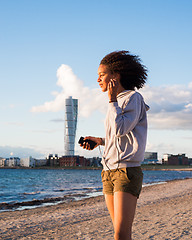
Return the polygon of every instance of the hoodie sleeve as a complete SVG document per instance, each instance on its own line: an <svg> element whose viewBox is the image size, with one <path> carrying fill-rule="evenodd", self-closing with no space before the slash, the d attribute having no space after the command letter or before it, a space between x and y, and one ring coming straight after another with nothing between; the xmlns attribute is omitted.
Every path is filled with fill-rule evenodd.
<svg viewBox="0 0 192 240"><path fill-rule="evenodd" d="M126 106L122 109L119 107L117 102L115 102L109 103L109 111L110 115L109 117L111 125L112 126L114 127L115 135L118 137L124 136L134 129L137 123L139 122L143 106L144 106L144 102L141 95L137 93L133 94L125 105Z"/></svg>

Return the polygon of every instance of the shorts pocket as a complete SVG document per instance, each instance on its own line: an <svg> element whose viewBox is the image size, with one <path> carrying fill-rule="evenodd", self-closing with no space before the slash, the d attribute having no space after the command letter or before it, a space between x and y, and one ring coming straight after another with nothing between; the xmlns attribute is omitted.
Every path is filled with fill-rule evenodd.
<svg viewBox="0 0 192 240"><path fill-rule="evenodd" d="M126 168L126 174L128 179L131 180L133 177L132 169L131 171L130 168Z"/></svg>
<svg viewBox="0 0 192 240"><path fill-rule="evenodd" d="M104 182L108 180L109 176L108 172L103 170L102 170L101 174L102 182Z"/></svg>
<svg viewBox="0 0 192 240"><path fill-rule="evenodd" d="M130 180L127 173L127 168L122 168L120 169L122 177L123 178L129 181L127 182L130 182Z"/></svg>
<svg viewBox="0 0 192 240"><path fill-rule="evenodd" d="M143 173L141 167L128 167L130 168L126 168L127 174L128 179L130 180L134 179L135 180L143 179Z"/></svg>

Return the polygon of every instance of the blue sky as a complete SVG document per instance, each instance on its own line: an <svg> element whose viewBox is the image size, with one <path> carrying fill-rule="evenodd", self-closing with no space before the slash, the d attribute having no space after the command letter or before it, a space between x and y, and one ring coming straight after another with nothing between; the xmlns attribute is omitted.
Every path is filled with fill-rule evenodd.
<svg viewBox="0 0 192 240"><path fill-rule="evenodd" d="M0 106L0 157L17 156L23 157L30 155L37 157L45 156L49 153L58 153L62 156L64 149L64 98L69 95L79 98L79 117L77 133L77 140L82 135L104 136L104 128L103 123L107 106L107 100L106 95L100 91L97 81L97 71L100 60L108 53L115 50L128 50L132 53L140 56L143 62L147 66L149 75L147 84L141 92L146 102L151 108L148 114L149 127L147 147L146 151L157 151L160 159L163 153L186 153L188 157L192 157L191 143L192 139L192 79L191 75L192 37L192 2L188 0L163 0L159 1L147 0L123 1L106 0L88 1L42 0L38 1L10 0L5 1L0 0L0 79L1 83ZM97 149L91 152L80 149L77 144L75 153L87 156L96 156L100 155Z"/></svg>

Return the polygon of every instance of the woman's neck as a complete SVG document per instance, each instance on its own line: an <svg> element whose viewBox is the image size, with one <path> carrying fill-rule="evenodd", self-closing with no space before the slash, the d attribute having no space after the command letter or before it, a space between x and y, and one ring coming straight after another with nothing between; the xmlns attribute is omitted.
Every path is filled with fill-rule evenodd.
<svg viewBox="0 0 192 240"><path fill-rule="evenodd" d="M126 90L127 89L124 89L120 84L117 90L117 95Z"/></svg>

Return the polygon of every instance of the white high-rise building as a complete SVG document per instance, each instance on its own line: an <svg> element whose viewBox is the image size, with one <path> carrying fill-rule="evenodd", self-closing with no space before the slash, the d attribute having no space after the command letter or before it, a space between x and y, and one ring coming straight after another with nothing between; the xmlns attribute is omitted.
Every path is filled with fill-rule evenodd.
<svg viewBox="0 0 192 240"><path fill-rule="evenodd" d="M69 155L72 156L74 155L75 139L77 122L78 112L78 99L74 99L70 96L69 98L65 99L65 128L64 141L65 151L65 155Z"/></svg>

